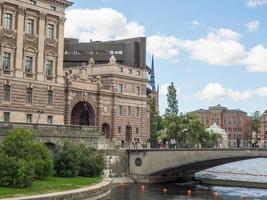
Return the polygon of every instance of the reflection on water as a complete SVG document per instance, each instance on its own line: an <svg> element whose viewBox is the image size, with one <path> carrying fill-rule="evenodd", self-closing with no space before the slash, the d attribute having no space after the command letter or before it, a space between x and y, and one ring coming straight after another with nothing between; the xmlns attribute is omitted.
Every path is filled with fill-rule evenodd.
<svg viewBox="0 0 267 200"><path fill-rule="evenodd" d="M243 199L244 194L247 200L267 200L267 190L261 189L244 188L232 187L223 187L217 186L211 187L200 185L179 185L174 183L172 184L156 184L144 185L144 190L140 184L135 184L119 186L113 186L110 200L155 200L159 199L164 200L223 200L239 200ZM191 196L187 195L190 189L192 192ZM166 187L167 192L162 191Z"/></svg>

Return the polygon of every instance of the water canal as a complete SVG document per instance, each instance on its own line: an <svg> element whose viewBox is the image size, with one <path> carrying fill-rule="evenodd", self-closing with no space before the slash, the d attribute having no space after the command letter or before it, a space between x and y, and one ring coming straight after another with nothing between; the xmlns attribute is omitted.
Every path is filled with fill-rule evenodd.
<svg viewBox="0 0 267 200"><path fill-rule="evenodd" d="M232 187L210 186L198 185L180 185L173 183L171 184L156 184L144 185L144 187L139 184L121 185L117 186L113 186L111 194L110 200L158 200L156 199L165 200L240 200L244 199L249 200L267 200L267 190L261 189L246 188ZM164 188L168 189L167 191L163 192Z"/></svg>

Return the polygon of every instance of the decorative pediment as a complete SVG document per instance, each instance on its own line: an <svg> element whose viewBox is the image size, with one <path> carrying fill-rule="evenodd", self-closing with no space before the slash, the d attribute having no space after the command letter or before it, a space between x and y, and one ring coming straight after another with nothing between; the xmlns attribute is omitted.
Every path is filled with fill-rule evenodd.
<svg viewBox="0 0 267 200"><path fill-rule="evenodd" d="M73 73L72 70L66 71L64 77L70 85L71 85L73 81L79 81L91 83L96 84L102 87L103 85L100 76L94 76L96 77L89 75L89 74L86 67L81 67L78 72Z"/></svg>
<svg viewBox="0 0 267 200"><path fill-rule="evenodd" d="M27 46L27 47L24 48L25 51L33 53L37 53L37 49L36 49L32 47Z"/></svg>

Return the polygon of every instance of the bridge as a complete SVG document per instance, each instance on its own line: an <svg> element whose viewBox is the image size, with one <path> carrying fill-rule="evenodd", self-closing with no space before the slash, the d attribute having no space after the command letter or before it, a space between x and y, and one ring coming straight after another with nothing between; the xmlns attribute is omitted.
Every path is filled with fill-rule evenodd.
<svg viewBox="0 0 267 200"><path fill-rule="evenodd" d="M238 148L234 149L163 149L132 149L128 150L129 161L129 165L130 169L129 172L131 177L138 182L156 182L173 181L177 180L181 178L192 178L196 172L200 171L223 164L249 159L267 157L267 149L246 149Z"/></svg>

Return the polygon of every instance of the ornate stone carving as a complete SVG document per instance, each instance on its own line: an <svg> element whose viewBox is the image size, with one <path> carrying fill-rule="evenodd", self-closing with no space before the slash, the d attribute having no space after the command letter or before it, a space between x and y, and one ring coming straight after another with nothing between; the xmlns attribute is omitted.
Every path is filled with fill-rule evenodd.
<svg viewBox="0 0 267 200"><path fill-rule="evenodd" d="M14 39L16 38L16 32L12 30L7 29L3 29L2 34L1 33L2 37L4 37Z"/></svg>
<svg viewBox="0 0 267 200"><path fill-rule="evenodd" d="M24 15L26 11L26 8L25 7L19 6L18 9L18 14Z"/></svg>
<svg viewBox="0 0 267 200"><path fill-rule="evenodd" d="M44 20L46 19L46 13L40 12L39 15L39 19Z"/></svg>
<svg viewBox="0 0 267 200"><path fill-rule="evenodd" d="M94 66L95 62L95 60L91 57L88 63L90 66Z"/></svg>
<svg viewBox="0 0 267 200"><path fill-rule="evenodd" d="M57 46L57 41L53 39L50 39L46 38L45 40L45 44L46 46L55 47Z"/></svg>
<svg viewBox="0 0 267 200"><path fill-rule="evenodd" d="M66 18L65 17L61 17L61 19L60 17L58 23L60 24L64 24L66 20Z"/></svg>
<svg viewBox="0 0 267 200"><path fill-rule="evenodd" d="M110 61L109 64L112 65L116 65L116 59L114 55L112 55L109 60Z"/></svg>
<svg viewBox="0 0 267 200"><path fill-rule="evenodd" d="M82 67L79 71L78 73L74 73L73 76L74 80L78 80L87 81L88 79L88 73L86 68L84 67Z"/></svg>
<svg viewBox="0 0 267 200"><path fill-rule="evenodd" d="M73 81L80 81L87 82L95 84L97 84L101 89L103 86L101 79L101 76L95 76L97 77L91 76L89 75L86 67L81 67L79 71L80 72L74 73L73 74L71 70L65 72L65 74L64 79L69 82L67 83L71 85Z"/></svg>
<svg viewBox="0 0 267 200"><path fill-rule="evenodd" d="M35 35L29 34L26 33L24 37L24 41L27 42L37 44L37 37Z"/></svg>

